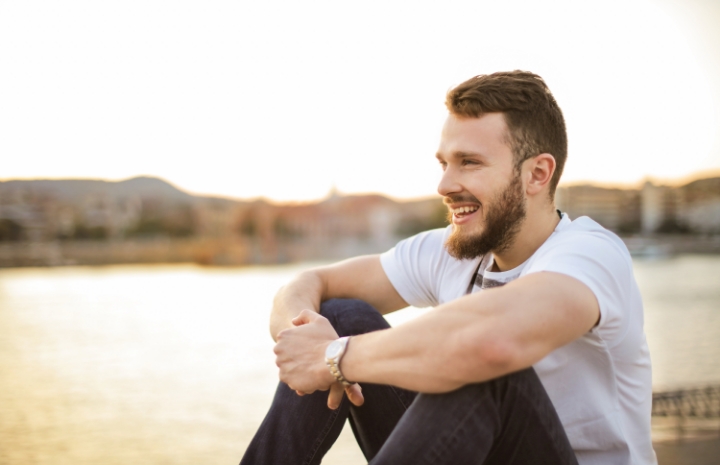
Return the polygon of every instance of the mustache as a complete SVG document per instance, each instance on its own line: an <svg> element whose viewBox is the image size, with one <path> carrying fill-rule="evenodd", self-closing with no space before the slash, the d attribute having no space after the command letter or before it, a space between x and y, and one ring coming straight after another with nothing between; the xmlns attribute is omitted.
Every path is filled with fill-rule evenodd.
<svg viewBox="0 0 720 465"><path fill-rule="evenodd" d="M443 203L446 205L450 205L454 203L464 203L462 202L475 203L480 204L479 200L475 197L471 195L448 195L443 198Z"/></svg>

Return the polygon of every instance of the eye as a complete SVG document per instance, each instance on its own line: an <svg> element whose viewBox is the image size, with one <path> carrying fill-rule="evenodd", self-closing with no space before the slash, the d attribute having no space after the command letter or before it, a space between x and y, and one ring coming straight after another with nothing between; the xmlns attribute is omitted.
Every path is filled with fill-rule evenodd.
<svg viewBox="0 0 720 465"><path fill-rule="evenodd" d="M440 160L438 162L441 167L443 171L445 170L447 166L447 162Z"/></svg>
<svg viewBox="0 0 720 465"><path fill-rule="evenodd" d="M477 161L469 159L463 159L462 161L462 165L465 166L476 165L480 164Z"/></svg>

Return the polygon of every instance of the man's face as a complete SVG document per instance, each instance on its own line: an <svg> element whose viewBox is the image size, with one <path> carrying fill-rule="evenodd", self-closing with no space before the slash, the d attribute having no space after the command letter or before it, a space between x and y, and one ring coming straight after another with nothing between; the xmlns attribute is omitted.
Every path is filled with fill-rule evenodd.
<svg viewBox="0 0 720 465"><path fill-rule="evenodd" d="M449 210L449 218L454 230L445 245L451 255L459 259L471 259L490 252L500 253L510 247L526 215L525 196L522 179L515 169L512 151L506 140L507 128L503 115L499 113L490 113L478 118L460 118L449 114L443 129L437 157L444 171L438 190Z"/></svg>

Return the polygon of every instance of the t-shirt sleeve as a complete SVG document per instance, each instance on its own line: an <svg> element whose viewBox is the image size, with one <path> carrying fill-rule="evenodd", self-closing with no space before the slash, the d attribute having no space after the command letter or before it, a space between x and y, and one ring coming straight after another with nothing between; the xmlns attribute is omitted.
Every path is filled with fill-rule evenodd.
<svg viewBox="0 0 720 465"><path fill-rule="evenodd" d="M400 242L394 247L380 256L382 266L389 279L402 298L412 306L423 308L438 305L439 278L446 263L443 243L446 230L438 229L421 233Z"/></svg>
<svg viewBox="0 0 720 465"><path fill-rule="evenodd" d="M589 231L560 237L540 249L524 274L543 271L549 271L565 274L581 281L594 293L600 307L600 319L594 330L610 347L621 341L629 325L629 303L631 299L631 289L634 282L631 259L626 249L619 239L614 239L609 232Z"/></svg>

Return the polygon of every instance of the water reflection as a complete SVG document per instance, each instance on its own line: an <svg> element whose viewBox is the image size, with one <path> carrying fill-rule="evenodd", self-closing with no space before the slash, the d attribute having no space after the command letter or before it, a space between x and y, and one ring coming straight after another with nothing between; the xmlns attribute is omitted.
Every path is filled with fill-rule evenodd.
<svg viewBox="0 0 720 465"><path fill-rule="evenodd" d="M261 267L241 269L204 268L184 266L120 266L116 267L0 270L0 463L46 464L123 463L236 463L267 409L277 378L266 319L273 293L303 266ZM720 351L720 289L716 278L720 273L720 257L685 256L654 262L635 262L636 273L646 304L646 326L655 368L654 383L660 386L720 381L719 359ZM326 463L363 463L362 457L346 433ZM412 316L417 310L391 317L395 324Z"/></svg>
<svg viewBox="0 0 720 465"><path fill-rule="evenodd" d="M686 255L658 260L636 260L634 264L635 274L642 293L645 306L645 327L653 363L653 384L656 389L700 385L720 382L720 255Z"/></svg>

